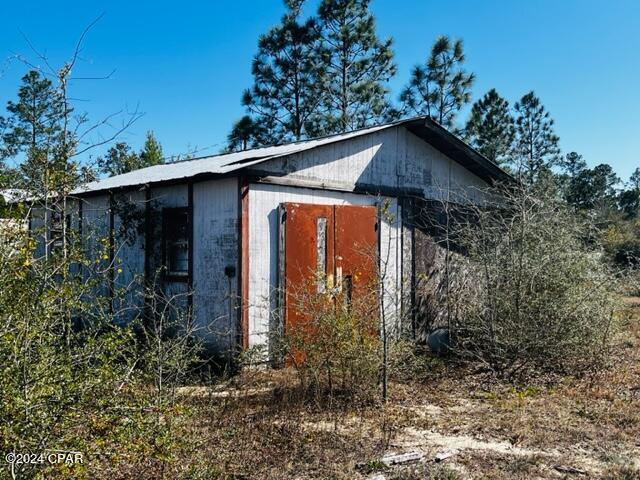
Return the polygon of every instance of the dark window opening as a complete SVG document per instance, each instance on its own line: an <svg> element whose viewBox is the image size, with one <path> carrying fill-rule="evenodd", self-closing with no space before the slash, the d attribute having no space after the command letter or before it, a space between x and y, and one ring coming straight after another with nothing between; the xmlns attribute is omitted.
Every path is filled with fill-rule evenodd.
<svg viewBox="0 0 640 480"><path fill-rule="evenodd" d="M187 208L167 208L163 210L163 264L165 268L165 275L168 279L173 280L186 281L189 273L189 217Z"/></svg>
<svg viewBox="0 0 640 480"><path fill-rule="evenodd" d="M51 243L50 252L61 252L65 244L69 244L69 237L71 226L71 215L69 214L65 215L64 220L61 212L56 210L51 213L51 218L50 239Z"/></svg>

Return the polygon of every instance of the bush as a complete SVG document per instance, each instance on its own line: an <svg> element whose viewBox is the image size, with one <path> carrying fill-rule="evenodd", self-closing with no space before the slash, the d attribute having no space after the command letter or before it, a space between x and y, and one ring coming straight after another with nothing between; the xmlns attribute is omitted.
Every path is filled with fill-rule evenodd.
<svg viewBox="0 0 640 480"><path fill-rule="evenodd" d="M457 215L458 221L452 221L451 233L464 255L452 256L454 278L449 278L448 307L451 331L456 351L482 362L495 371L512 375L520 371L531 369L554 371L585 367L602 358L613 325L614 299L612 289L613 277L602 260L602 253L585 242L590 236L588 229L551 195L535 195L523 190L502 190L498 192L487 192L486 198L494 199L482 207L466 207L463 215Z"/></svg>
<svg viewBox="0 0 640 480"><path fill-rule="evenodd" d="M379 323L377 294L373 286L369 292L362 292L355 298L348 302L343 292L331 289L326 293L316 293L314 287L305 286L298 289L290 298L296 311L305 313L298 316L298 322L288 327L284 333L284 341L285 363L296 368L304 394L309 394L319 403L342 396L352 400L368 401L373 398L382 367L380 351L382 342L379 333Z"/></svg>
<svg viewBox="0 0 640 480"><path fill-rule="evenodd" d="M622 222L622 221L610 226L604 233L603 238L603 245L608 257L617 269L636 270L640 269L640 221L634 221L630 221Z"/></svg>
<svg viewBox="0 0 640 480"><path fill-rule="evenodd" d="M186 315L168 299L150 297L150 319L136 331L132 326L117 326L118 311L113 311L110 297L100 293L111 267L100 270L99 264L86 258L78 242L69 241L66 250L53 249L48 257L38 255L37 234L31 235L18 224L3 224L0 232L0 344L0 452L46 454L54 451L79 452L84 455L83 464L62 465L14 463L0 469L0 478L7 474L17 478L61 478L95 476L95 469L100 467L100 455L109 452L107 468L112 468L122 457L131 463L166 462L172 452L171 423L175 417L175 392L195 358L199 346L191 339L191 331L184 327ZM95 269L96 275L89 275L89 269Z"/></svg>

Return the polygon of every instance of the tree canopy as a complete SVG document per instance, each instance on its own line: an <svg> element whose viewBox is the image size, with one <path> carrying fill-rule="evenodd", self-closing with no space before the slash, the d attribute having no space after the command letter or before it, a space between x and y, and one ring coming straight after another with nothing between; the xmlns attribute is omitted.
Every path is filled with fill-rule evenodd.
<svg viewBox="0 0 640 480"><path fill-rule="evenodd" d="M495 89L491 89L484 97L474 103L472 107L470 117L465 127L465 135L469 142L481 153L491 160L499 164L506 162L512 150L515 134L514 120L511 114L508 101L501 97Z"/></svg>
<svg viewBox="0 0 640 480"><path fill-rule="evenodd" d="M471 100L471 89L476 76L472 73L467 73L463 67L465 58L462 40L458 39L453 41L445 35L438 37L432 47L430 55L425 64L414 67L409 83L403 90L400 96L404 114L423 115L428 116L446 128L453 129L455 125L455 118L460 109Z"/></svg>

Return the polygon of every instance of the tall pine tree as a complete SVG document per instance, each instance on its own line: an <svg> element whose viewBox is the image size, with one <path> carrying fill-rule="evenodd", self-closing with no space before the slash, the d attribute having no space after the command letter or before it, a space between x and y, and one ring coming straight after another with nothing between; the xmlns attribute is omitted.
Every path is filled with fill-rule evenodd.
<svg viewBox="0 0 640 480"><path fill-rule="evenodd" d="M455 118L460 109L471 100L471 90L475 77L473 73L467 73L463 67L465 60L462 41L458 39L452 42L448 36L441 36L436 39L429 57L425 65L418 65L413 69L409 83L401 92L400 99L403 105L403 113L414 115L427 115L445 128L451 129L455 128Z"/></svg>
<svg viewBox="0 0 640 480"><path fill-rule="evenodd" d="M73 134L64 128L65 120L69 118L71 111L58 88L38 71L32 70L23 76L16 102L9 101L6 108L9 115L3 122L3 142L2 155L6 158L15 157L20 154L25 155L19 167L22 188L27 188L31 194L40 198L46 197L50 191L66 187L60 184L75 178L74 172L76 165L70 161L67 150L76 140L69 138ZM68 172L69 176L63 175L62 172Z"/></svg>
<svg viewBox="0 0 640 480"><path fill-rule="evenodd" d="M554 122L547 111L533 91L523 96L515 105L516 119L516 136L514 157L512 161L513 167L519 178L531 186L551 172L551 168L560 161L559 137L555 133L553 126Z"/></svg>
<svg viewBox="0 0 640 480"><path fill-rule="evenodd" d="M397 115L388 98L388 81L396 74L396 66L393 59L392 39L380 40L377 35L374 16L369 9L370 0L322 0L318 13L318 21L322 36L322 44L327 80L323 96L325 109L318 130L327 133L341 132L361 128L393 118Z"/></svg>
<svg viewBox="0 0 640 480"><path fill-rule="evenodd" d="M147 131L145 143L141 151L137 153L125 142L118 142L109 149L105 156L98 158L97 162L100 173L110 176L118 175L139 169L164 163L164 159L161 146L151 131Z"/></svg>
<svg viewBox="0 0 640 480"><path fill-rule="evenodd" d="M474 103L470 117L465 128L465 134L471 145L488 158L498 164L502 164L506 162L511 151L515 135L514 120L510 112L508 102L498 94L495 89L491 89L483 98Z"/></svg>
<svg viewBox="0 0 640 480"><path fill-rule="evenodd" d="M281 23L259 38L258 52L253 61L252 70L255 84L243 94L243 104L253 117L252 123L243 118L237 126L246 134L249 126L261 125L263 132L246 135L264 143L271 144L303 139L316 133L314 128L322 99L320 87L323 81L324 67L319 54L319 45L320 39L315 19L311 18L303 22L299 19L302 0L286 0L288 11L283 17ZM234 139L240 130L235 128Z"/></svg>

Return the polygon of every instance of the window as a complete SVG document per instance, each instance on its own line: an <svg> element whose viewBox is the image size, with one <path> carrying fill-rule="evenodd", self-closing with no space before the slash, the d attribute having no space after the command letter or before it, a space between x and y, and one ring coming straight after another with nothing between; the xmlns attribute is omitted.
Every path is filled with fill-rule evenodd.
<svg viewBox="0 0 640 480"><path fill-rule="evenodd" d="M51 211L50 243L51 241L50 252L57 252L62 251L64 245L69 243L69 235L71 227L71 215L67 214L63 223L62 213L58 209Z"/></svg>
<svg viewBox="0 0 640 480"><path fill-rule="evenodd" d="M186 281L189 271L189 217L187 208L166 208L163 211L163 262L166 269L165 276L170 279Z"/></svg>

